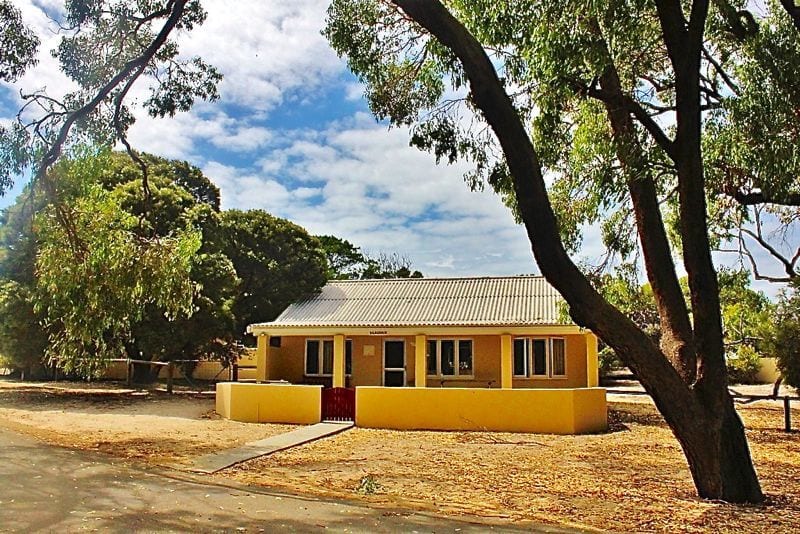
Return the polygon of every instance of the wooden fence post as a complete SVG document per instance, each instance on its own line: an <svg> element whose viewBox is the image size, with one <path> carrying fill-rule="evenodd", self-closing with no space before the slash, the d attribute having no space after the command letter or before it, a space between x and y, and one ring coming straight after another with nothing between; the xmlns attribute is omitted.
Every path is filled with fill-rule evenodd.
<svg viewBox="0 0 800 534"><path fill-rule="evenodd" d="M168 368L167 383L167 392L172 395L173 392L173 384L174 366L174 362L169 362Z"/></svg>
<svg viewBox="0 0 800 534"><path fill-rule="evenodd" d="M127 361L126 382L128 387L132 386L133 378L133 366L134 364L129 360Z"/></svg>
<svg viewBox="0 0 800 534"><path fill-rule="evenodd" d="M239 368L238 363L232 363L231 368L231 381L234 382L238 382L239 378Z"/></svg>
<svg viewBox="0 0 800 534"><path fill-rule="evenodd" d="M791 420L790 399L787 395L783 399L784 408L785 430L787 432L791 432Z"/></svg>

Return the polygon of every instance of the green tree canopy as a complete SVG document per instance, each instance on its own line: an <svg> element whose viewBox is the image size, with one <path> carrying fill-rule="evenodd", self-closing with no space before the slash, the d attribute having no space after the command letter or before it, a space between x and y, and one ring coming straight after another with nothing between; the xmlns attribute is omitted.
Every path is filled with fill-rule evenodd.
<svg viewBox="0 0 800 534"><path fill-rule="evenodd" d="M167 236L144 237L139 231L139 219L124 210L119 196L98 186L97 169L107 166L108 156L90 156L61 162L52 172L61 173L60 182L73 182L80 193L70 201L73 224L64 228L51 204L37 216L37 237L39 244L36 262L36 287L35 306L44 316L49 337L46 356L66 371L91 376L103 369L108 359L125 355L125 344L132 340L134 326L144 318L149 306L155 307L170 320L191 314L195 288L190 276L193 258L202 243L200 233L189 226Z"/></svg>
<svg viewBox="0 0 800 534"><path fill-rule="evenodd" d="M10 0L0 0L0 52L0 81L13 82L30 66L35 63L35 57L39 44L39 40L35 35L23 22L20 11L14 7Z"/></svg>
<svg viewBox="0 0 800 534"><path fill-rule="evenodd" d="M778 366L786 383L796 388L800 388L800 288L795 284L781 295L777 307L772 335L768 341L768 350L777 358Z"/></svg>
<svg viewBox="0 0 800 534"><path fill-rule="evenodd" d="M327 269L326 256L318 240L307 233L302 227L261 210L229 210L222 213L222 228L223 232L222 251L232 262L241 281L233 307L233 311L236 318L236 333L243 336L247 324L272 320L287 306L294 301L318 290L325 283Z"/></svg>
<svg viewBox="0 0 800 534"><path fill-rule="evenodd" d="M360 279L411 278L422 278L422 273L417 270L412 271L411 261L396 253L372 255L363 253L360 248L346 240L330 235L317 236L326 255L328 268L327 273L327 279L343 279L347 280Z"/></svg>

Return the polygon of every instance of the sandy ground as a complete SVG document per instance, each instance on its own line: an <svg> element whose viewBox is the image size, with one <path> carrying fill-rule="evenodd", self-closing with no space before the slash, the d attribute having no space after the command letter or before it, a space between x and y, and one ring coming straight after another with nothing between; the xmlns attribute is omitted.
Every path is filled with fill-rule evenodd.
<svg viewBox="0 0 800 534"><path fill-rule="evenodd" d="M474 432L400 432L357 428L307 445L241 464L214 476L307 494L354 499L374 505L539 521L582 528L626 532L797 532L800 524L800 432L784 433L782 407L765 401L740 407L768 503L761 506L734 506L696 499L688 470L677 443L647 398L628 396L610 397L610 432L582 437ZM198 454L251 441L293 428L289 426L244 424L221 420L214 414L212 396L184 393L171 397L164 394L98 386L84 389L60 384L24 384L0 381L0 425L61 445L95 450L154 463L180 462ZM800 409L792 411L795 428L800 425Z"/></svg>
<svg viewBox="0 0 800 534"><path fill-rule="evenodd" d="M137 458L158 464L181 464L198 455L236 446L294 429L292 425L255 425L224 420L214 413L214 395L209 393L201 394L183 391L171 396L162 391L126 389L112 383L83 384L19 382L0 380L0 426L33 436L51 444L106 452L123 458Z"/></svg>
<svg viewBox="0 0 800 534"><path fill-rule="evenodd" d="M770 497L767 505L755 507L734 506L697 499L678 444L651 404L611 402L612 431L606 434L583 436L561 436L466 432L401 432L357 428L334 437L230 468L225 474L244 482L332 496L354 496L369 483L376 493L360 497L376 503L394 503L416 508L533 520L582 528L626 532L797 532L800 527L800 433L785 434L782 430L782 412L778 407L759 405L741 408L763 487ZM795 421L800 421L800 411L794 410Z"/></svg>

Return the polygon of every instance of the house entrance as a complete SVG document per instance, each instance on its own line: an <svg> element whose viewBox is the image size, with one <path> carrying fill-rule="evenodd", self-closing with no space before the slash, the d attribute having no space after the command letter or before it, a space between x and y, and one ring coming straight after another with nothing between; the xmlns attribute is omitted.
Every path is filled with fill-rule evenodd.
<svg viewBox="0 0 800 534"><path fill-rule="evenodd" d="M383 385L389 387L403 387L406 382L405 342L402 340L386 340L384 343L384 368Z"/></svg>
<svg viewBox="0 0 800 534"><path fill-rule="evenodd" d="M337 388L323 388L321 401L322 403L322 421L355 421L355 388Z"/></svg>

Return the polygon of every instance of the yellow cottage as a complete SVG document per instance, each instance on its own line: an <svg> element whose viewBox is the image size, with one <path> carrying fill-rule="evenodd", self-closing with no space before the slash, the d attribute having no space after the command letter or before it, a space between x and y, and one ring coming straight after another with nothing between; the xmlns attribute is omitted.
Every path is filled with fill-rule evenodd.
<svg viewBox="0 0 800 534"><path fill-rule="evenodd" d="M228 418L246 421L310 423L326 419L353 419L358 426L395 429L484 430L560 433L564 434L602 431L607 427L605 390L598 388L597 341L592 333L559 320L560 295L541 276L438 278L343 281L330 281L319 293L289 306L274 322L249 325L248 332L257 337L257 383L219 383L217 390L217 411Z"/></svg>

